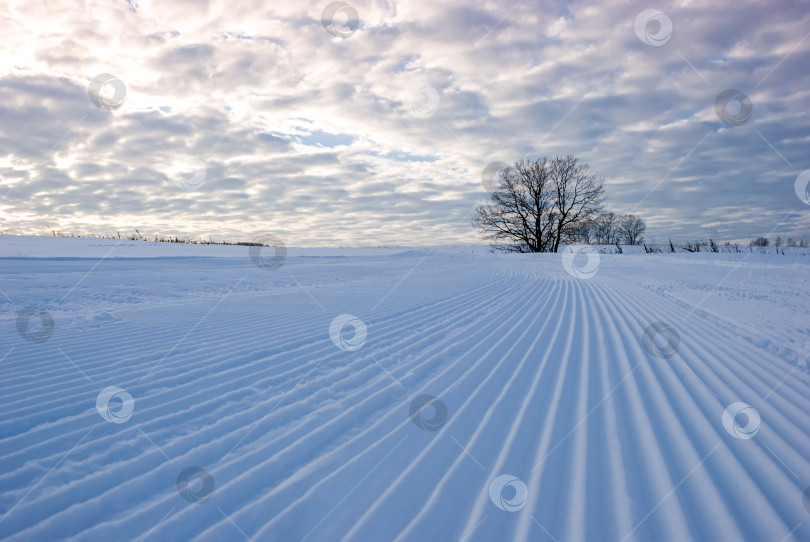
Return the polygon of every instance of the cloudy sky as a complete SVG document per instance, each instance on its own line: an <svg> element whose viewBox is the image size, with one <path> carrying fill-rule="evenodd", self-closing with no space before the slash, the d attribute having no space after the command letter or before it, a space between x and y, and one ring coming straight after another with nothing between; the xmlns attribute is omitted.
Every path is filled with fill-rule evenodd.
<svg viewBox="0 0 810 542"><path fill-rule="evenodd" d="M796 179L810 167L810 14L806 1L680 2L507 0L473 2L422 0L393 1L355 0L334 5L326 1L113 0L78 2L23 0L0 5L0 230L45 235L50 228L73 233L141 233L243 240L268 231L292 246L426 245L480 242L469 221L476 202L488 196L481 175L490 163L574 153L605 178L608 209L645 218L651 239L748 238L755 235L809 237L810 208L796 193Z"/></svg>

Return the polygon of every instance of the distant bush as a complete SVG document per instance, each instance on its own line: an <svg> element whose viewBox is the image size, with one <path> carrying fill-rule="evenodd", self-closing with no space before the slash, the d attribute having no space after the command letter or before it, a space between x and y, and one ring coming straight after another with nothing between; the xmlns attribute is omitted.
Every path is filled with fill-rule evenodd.
<svg viewBox="0 0 810 542"><path fill-rule="evenodd" d="M194 239L187 236L182 238L177 236L157 236L151 237L142 235L136 228L133 233L123 235L119 232L115 235L77 234L50 229L51 235L58 237L79 238L110 239L119 239L135 241L188 244L213 245L244 246L262 246L261 243L246 241L239 241L235 242L227 241L215 241L209 236L209 240L201 239Z"/></svg>
<svg viewBox="0 0 810 542"><path fill-rule="evenodd" d="M769 241L767 238L763 237L757 237L751 241L749 245L753 247L765 247L769 246Z"/></svg>
<svg viewBox="0 0 810 542"><path fill-rule="evenodd" d="M737 243L725 242L721 245L711 239L704 241L687 241L677 245L670 240L660 246L649 242L643 243L643 249L645 254L679 253L732 253L739 254L744 252ZM791 248L793 252L789 252L783 247L762 246L749 244L749 253L781 255L796 254L805 255L810 254L805 249L809 243L794 244ZM628 251L626 246L617 245L600 247L600 254L619 254L625 253L637 254L641 252Z"/></svg>

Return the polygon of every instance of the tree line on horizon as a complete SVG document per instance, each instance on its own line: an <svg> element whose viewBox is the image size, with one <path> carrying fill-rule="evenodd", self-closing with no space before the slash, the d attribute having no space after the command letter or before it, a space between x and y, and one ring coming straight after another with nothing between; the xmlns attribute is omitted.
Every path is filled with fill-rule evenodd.
<svg viewBox="0 0 810 542"><path fill-rule="evenodd" d="M480 231L483 238L492 241L493 248L511 252L558 252L560 244L631 245L644 245L645 220L632 214L621 215L605 210L604 180L590 171L589 166L572 155L542 158L533 161L519 160L512 165L502 168L494 181L489 200L478 204L472 218L472 226ZM697 241L684 243L681 247L685 252L698 252L703 246L710 252L718 252L716 241L710 239L706 242ZM777 248L808 248L808 242L803 238L798 241L777 236L773 245ZM749 243L750 247L768 247L771 241L765 237L755 237ZM645 252L664 252L654 244L649 247L645 246ZM668 252L676 252L674 244L669 240ZM733 246L727 241L724 246Z"/></svg>
<svg viewBox="0 0 810 542"><path fill-rule="evenodd" d="M773 245L777 248L783 247L783 246L792 248L794 247L805 248L808 246L807 241L803 238L798 243L792 238L788 238L786 242L783 242L782 236L777 236ZM749 245L753 247L768 247L770 244L770 240L765 237L759 237L752 239Z"/></svg>
<svg viewBox="0 0 810 542"><path fill-rule="evenodd" d="M489 201L478 204L472 220L473 226L481 232L483 237L492 241L496 248L509 252L557 252L561 244L577 243L596 244L618 244L637 245L642 243L646 225L644 221L632 214L620 215L604 210L604 180L590 171L589 166L572 155L552 159L542 158L533 161L519 160L511 166L502 169L494 184Z"/></svg>

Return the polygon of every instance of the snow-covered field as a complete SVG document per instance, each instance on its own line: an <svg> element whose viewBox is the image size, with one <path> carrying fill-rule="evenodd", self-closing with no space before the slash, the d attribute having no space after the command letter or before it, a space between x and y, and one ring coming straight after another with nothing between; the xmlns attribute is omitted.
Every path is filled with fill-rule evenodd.
<svg viewBox="0 0 810 542"><path fill-rule="evenodd" d="M0 237L0 389L0 537L11 540L398 540L439 541L810 540L810 441L810 256L794 251L778 254L588 254L503 255L478 248L428 249L288 249L285 259L270 247L252 257L247 247L164 245L116 240Z"/></svg>

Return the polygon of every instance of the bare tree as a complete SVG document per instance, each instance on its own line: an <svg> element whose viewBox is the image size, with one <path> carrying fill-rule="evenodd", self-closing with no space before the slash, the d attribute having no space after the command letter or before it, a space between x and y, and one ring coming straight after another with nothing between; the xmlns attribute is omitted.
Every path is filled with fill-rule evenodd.
<svg viewBox="0 0 810 542"><path fill-rule="evenodd" d="M617 241L618 219L615 213L609 212L604 213L599 213L593 220L594 239L597 244L613 244Z"/></svg>
<svg viewBox="0 0 810 542"><path fill-rule="evenodd" d="M552 198L549 162L544 159L531 162L522 160L515 162L514 167L504 168L501 172L489 202L479 204L473 218L473 225L481 230L485 237L494 241L497 248L512 252L544 252L549 249L554 213Z"/></svg>
<svg viewBox="0 0 810 542"><path fill-rule="evenodd" d="M594 224L593 218L589 218L584 220L579 221L568 228L564 240L566 242L573 243L592 244L593 240Z"/></svg>
<svg viewBox="0 0 810 542"><path fill-rule="evenodd" d="M599 212L595 215L579 221L567 229L562 241L568 242L592 244L616 244L620 242L629 245L640 245L643 241L642 233L647 229L644 220L633 215L625 215L619 216L611 212Z"/></svg>
<svg viewBox="0 0 810 542"><path fill-rule="evenodd" d="M603 181L589 171L589 167L572 156L554 158L550 161L544 158L532 162L521 160L501 172L489 202L479 204L472 219L474 227L478 228L486 238L494 240L497 248L514 252L538 252L557 251L562 238L574 235L589 218L602 208Z"/></svg>
<svg viewBox="0 0 810 542"><path fill-rule="evenodd" d="M781 236L777 236L774 244L777 248L782 246L782 240Z"/></svg>
<svg viewBox="0 0 810 542"><path fill-rule="evenodd" d="M632 245L637 245L641 243L643 239L642 235L646 228L645 222L641 219L631 214L628 214L621 217L618 228L620 234L623 238L625 244Z"/></svg>
<svg viewBox="0 0 810 542"><path fill-rule="evenodd" d="M565 157L557 157L551 163L551 175L556 193L554 201L556 210L555 224L556 230L553 242L553 251L557 252L564 233L579 222L584 221L598 212L603 208L604 196L603 180L595 173L591 173L587 164L581 162L571 154Z"/></svg>

